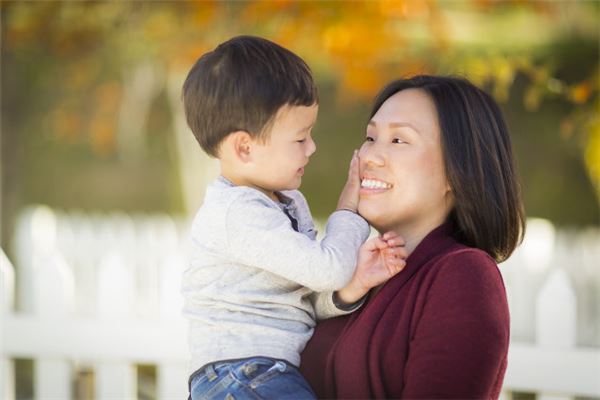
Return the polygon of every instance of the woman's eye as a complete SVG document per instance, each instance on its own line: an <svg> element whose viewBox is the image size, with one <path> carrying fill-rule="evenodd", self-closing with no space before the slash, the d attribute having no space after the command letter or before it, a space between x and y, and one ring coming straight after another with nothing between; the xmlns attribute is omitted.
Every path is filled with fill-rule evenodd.
<svg viewBox="0 0 600 400"><path fill-rule="evenodd" d="M298 143L303 143L307 140L305 139L300 139L302 140L297 140Z"/></svg>
<svg viewBox="0 0 600 400"><path fill-rule="evenodd" d="M394 138L392 141L392 143L400 144L405 143L407 143L398 138Z"/></svg>
<svg viewBox="0 0 600 400"><path fill-rule="evenodd" d="M368 135L365 139L366 142L373 142L374 140L375 139L369 136Z"/></svg>

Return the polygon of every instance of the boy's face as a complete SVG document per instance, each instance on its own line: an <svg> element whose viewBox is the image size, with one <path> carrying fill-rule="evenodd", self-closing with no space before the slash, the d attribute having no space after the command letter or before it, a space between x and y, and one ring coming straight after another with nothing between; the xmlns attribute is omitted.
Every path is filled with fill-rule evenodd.
<svg viewBox="0 0 600 400"><path fill-rule="evenodd" d="M276 191L298 189L301 183L301 179L310 156L315 152L316 146L311 135L311 131L316 121L318 110L318 103L311 106L294 106L286 105L280 108L273 122L269 134L269 139L264 143L255 140L252 147L252 173L254 185L269 193Z"/></svg>

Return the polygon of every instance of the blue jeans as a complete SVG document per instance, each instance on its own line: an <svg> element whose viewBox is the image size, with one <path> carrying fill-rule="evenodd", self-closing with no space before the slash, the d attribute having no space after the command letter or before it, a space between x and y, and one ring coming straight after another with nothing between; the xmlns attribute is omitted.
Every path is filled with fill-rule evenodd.
<svg viewBox="0 0 600 400"><path fill-rule="evenodd" d="M283 361L262 357L255 357L241 360L217 362L210 364L192 375L190 385L190 395L192 400L223 399L227 400L242 399L316 399L316 396L297 368Z"/></svg>

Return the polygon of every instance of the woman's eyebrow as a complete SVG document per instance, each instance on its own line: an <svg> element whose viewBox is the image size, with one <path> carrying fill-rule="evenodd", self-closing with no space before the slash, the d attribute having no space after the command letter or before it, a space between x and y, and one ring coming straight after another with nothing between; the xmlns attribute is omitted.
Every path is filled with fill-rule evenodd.
<svg viewBox="0 0 600 400"><path fill-rule="evenodd" d="M413 125L407 122L392 122L387 125L391 128L395 128L406 127L410 128L415 131L415 132L420 133L418 129ZM368 126L377 127L377 125L375 121L371 120L370 122L369 120Z"/></svg>
<svg viewBox="0 0 600 400"><path fill-rule="evenodd" d="M413 130L418 133L420 133L418 129L413 125L407 122L393 122L389 124L390 129L391 128L394 128L407 127Z"/></svg>

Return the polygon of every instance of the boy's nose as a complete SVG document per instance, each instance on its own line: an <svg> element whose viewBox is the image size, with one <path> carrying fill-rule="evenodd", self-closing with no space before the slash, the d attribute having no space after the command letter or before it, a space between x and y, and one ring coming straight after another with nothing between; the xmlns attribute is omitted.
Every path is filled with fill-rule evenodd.
<svg viewBox="0 0 600 400"><path fill-rule="evenodd" d="M310 157L316 150L316 144L312 138L310 138L308 139L307 148L307 152L306 150L307 157Z"/></svg>

